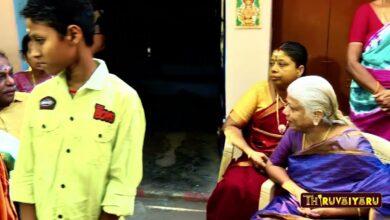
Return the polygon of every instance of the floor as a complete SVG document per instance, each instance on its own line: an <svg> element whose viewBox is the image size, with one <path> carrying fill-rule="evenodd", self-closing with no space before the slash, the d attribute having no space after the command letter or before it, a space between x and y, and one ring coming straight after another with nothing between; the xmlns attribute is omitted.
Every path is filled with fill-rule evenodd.
<svg viewBox="0 0 390 220"><path fill-rule="evenodd" d="M147 129L143 151L144 173L143 179L139 188L138 197L150 197L171 198L189 200L206 201L216 184L220 161L221 141L217 134L218 129L221 123L221 102L217 95L207 95L200 93L196 93L187 89L187 91L175 91L170 94L161 92L151 94L144 90L140 92L144 107L147 121ZM195 86L193 90L198 89Z"/></svg>
<svg viewBox="0 0 390 220"><path fill-rule="evenodd" d="M175 195L181 195L193 193L209 194L215 186L218 172L220 159L218 151L218 139L216 133L206 132L155 132L147 135L144 147L144 176L141 185L142 189L146 192L151 192L156 194Z"/></svg>
<svg viewBox="0 0 390 220"><path fill-rule="evenodd" d="M176 199L158 198L137 198L135 205L135 211L133 216L125 218L128 220L184 220L202 220L206 219L206 212L205 208L206 204L205 202L192 202L184 201Z"/></svg>

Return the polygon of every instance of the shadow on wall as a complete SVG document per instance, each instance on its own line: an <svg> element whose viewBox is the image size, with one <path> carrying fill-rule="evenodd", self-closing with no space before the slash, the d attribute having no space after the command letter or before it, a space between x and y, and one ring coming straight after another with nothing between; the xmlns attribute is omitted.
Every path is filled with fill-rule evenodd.
<svg viewBox="0 0 390 220"><path fill-rule="evenodd" d="M333 87L336 93L338 100L340 109L345 115L349 115L349 93L351 78L344 70L345 68L341 69L340 64L335 60L331 58L324 56L320 56L318 57L310 58L307 67L306 75L318 75L323 77L329 81Z"/></svg>

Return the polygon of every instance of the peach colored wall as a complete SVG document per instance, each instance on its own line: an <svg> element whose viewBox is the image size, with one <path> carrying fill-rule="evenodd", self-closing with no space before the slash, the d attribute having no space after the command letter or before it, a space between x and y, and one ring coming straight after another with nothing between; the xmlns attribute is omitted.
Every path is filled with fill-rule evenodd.
<svg viewBox="0 0 390 220"><path fill-rule="evenodd" d="M21 66L19 54L19 49L17 29L14 6L13 0L0 0L0 7L1 11L0 16L0 26L2 29L0 36L0 50L6 53L10 61L14 67L14 72L21 71Z"/></svg>
<svg viewBox="0 0 390 220"><path fill-rule="evenodd" d="M230 112L235 102L257 81L263 79L267 79L271 39L272 0L260 0L261 8L261 17L262 29L235 29L236 4L236 0L226 0L226 49L225 72L226 110L228 114Z"/></svg>

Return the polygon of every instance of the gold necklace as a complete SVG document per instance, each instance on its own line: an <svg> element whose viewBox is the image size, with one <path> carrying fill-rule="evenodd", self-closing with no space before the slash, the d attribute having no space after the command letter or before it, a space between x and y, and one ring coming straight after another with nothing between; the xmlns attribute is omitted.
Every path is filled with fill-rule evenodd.
<svg viewBox="0 0 390 220"><path fill-rule="evenodd" d="M327 130L321 141L322 142L328 139L328 137L330 133L330 130L331 132L333 126L331 124ZM305 149L306 139L306 135L304 132L302 139L302 150Z"/></svg>
<svg viewBox="0 0 390 220"><path fill-rule="evenodd" d="M278 130L280 134L284 134L285 130L286 131L287 127L288 126L284 124L280 124L279 113L279 98L280 100L285 107L286 104L279 95L280 94L276 93L276 116L278 128Z"/></svg>
<svg viewBox="0 0 390 220"><path fill-rule="evenodd" d="M31 74L32 84L34 88L36 84L36 80L33 72L31 70Z"/></svg>

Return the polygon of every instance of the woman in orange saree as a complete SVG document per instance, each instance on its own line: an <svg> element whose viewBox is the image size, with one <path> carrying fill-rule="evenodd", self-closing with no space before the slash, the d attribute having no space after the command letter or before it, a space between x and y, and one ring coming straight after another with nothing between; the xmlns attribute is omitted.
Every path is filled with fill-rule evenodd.
<svg viewBox="0 0 390 220"><path fill-rule="evenodd" d="M268 178L264 171L265 163L272 152L280 140L287 126L286 119L282 113L284 99L286 96L286 89L289 84L303 74L307 60L307 52L304 46L296 42L286 42L273 51L271 58L269 74L269 80L260 82L256 84L240 99L231 112L223 127L225 135L234 145L243 151L243 155L237 160L231 162L224 175L222 180L219 181L208 201L207 208L207 219L210 220L230 219L235 220L248 220L258 208L260 189L263 182Z"/></svg>

